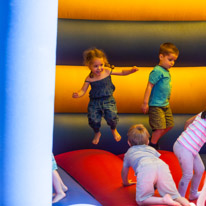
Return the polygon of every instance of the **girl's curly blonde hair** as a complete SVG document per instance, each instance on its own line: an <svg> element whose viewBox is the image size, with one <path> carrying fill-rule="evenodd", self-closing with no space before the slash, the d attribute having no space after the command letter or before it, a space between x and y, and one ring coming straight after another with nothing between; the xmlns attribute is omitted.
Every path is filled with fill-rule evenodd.
<svg viewBox="0 0 206 206"><path fill-rule="evenodd" d="M103 52L104 51L96 48L91 48L86 50L85 50L83 54L84 64L84 65L88 66L93 62L94 58L103 58L105 64L108 64L108 61L106 56L107 55Z"/></svg>

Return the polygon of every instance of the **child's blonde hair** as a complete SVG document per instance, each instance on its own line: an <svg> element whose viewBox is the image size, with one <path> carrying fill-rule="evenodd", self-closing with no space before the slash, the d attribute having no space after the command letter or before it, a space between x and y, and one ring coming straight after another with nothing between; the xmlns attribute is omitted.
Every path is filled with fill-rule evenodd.
<svg viewBox="0 0 206 206"><path fill-rule="evenodd" d="M162 54L165 56L165 55L169 55L170 53L177 54L175 55L179 56L179 52L178 48L173 44L168 42L166 43L164 43L160 45L159 54L159 55Z"/></svg>
<svg viewBox="0 0 206 206"><path fill-rule="evenodd" d="M84 61L84 65L88 66L93 62L94 58L103 58L105 64L108 64L108 61L106 55L102 50L95 48L91 48L86 50L85 50L83 54Z"/></svg>
<svg viewBox="0 0 206 206"><path fill-rule="evenodd" d="M137 145L141 145L146 144L146 146L149 142L149 138L150 136L146 128L141 124L138 124L134 125L129 129L127 134L129 143L132 145L130 146Z"/></svg>

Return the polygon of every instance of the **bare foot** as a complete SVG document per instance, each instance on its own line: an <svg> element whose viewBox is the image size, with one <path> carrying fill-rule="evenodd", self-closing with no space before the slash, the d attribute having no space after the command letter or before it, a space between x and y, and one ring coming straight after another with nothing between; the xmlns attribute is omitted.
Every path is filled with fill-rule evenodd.
<svg viewBox="0 0 206 206"><path fill-rule="evenodd" d="M95 135L92 141L92 143L96 145L97 143L98 145L101 135L101 134L102 133L98 132L96 133L95 134Z"/></svg>
<svg viewBox="0 0 206 206"><path fill-rule="evenodd" d="M173 200L169 194L166 194L163 198L163 203L165 203L167 205L180 206L181 206L181 204Z"/></svg>
<svg viewBox="0 0 206 206"><path fill-rule="evenodd" d="M115 130L111 130L114 138L118 143L121 139L121 137L117 130L118 129L113 129Z"/></svg>
<svg viewBox="0 0 206 206"><path fill-rule="evenodd" d="M64 193L60 193L56 194L56 195L53 200L52 203L55 203L59 201L65 197L67 195Z"/></svg>
<svg viewBox="0 0 206 206"><path fill-rule="evenodd" d="M186 206L190 205L190 203L185 197L181 197L181 196L177 198L173 201L180 203L180 205L183 205L185 206L188 205ZM193 205L191 205L191 206L192 206Z"/></svg>

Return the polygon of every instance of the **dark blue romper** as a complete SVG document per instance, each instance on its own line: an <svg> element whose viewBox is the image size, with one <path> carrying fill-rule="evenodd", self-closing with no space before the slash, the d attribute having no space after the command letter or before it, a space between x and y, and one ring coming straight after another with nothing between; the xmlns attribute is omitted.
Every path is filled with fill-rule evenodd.
<svg viewBox="0 0 206 206"><path fill-rule="evenodd" d="M88 120L89 124L93 129L96 134L98 132L100 127L101 127L101 120L103 115L107 123L111 128L111 129L115 129L118 121L116 102L113 96L113 91L114 93L115 87L111 81L111 77L109 74L109 76L101 80L93 82L89 82L91 86L90 94L89 92L90 101L88 105Z"/></svg>

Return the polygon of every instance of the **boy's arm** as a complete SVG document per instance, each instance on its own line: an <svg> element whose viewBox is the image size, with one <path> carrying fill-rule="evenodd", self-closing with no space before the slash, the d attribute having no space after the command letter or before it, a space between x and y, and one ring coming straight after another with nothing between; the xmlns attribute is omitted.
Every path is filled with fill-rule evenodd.
<svg viewBox="0 0 206 206"><path fill-rule="evenodd" d="M74 92L72 95L73 98L79 98L83 96L86 92L89 86L89 82L84 82L83 86L82 86L81 90L77 91L79 92Z"/></svg>
<svg viewBox="0 0 206 206"><path fill-rule="evenodd" d="M187 127L193 122L197 115L194 116L187 120L184 126L184 129L185 131Z"/></svg>
<svg viewBox="0 0 206 206"><path fill-rule="evenodd" d="M114 71L113 69L111 75L119 75L123 76L131 74L139 70L136 66L133 66L132 69L128 69L120 70L119 71L114 69Z"/></svg>
<svg viewBox="0 0 206 206"><path fill-rule="evenodd" d="M152 83L148 82L145 92L144 96L144 100L142 106L142 110L145 115L148 111L149 107L149 105L148 105L151 92L154 85Z"/></svg>
<svg viewBox="0 0 206 206"><path fill-rule="evenodd" d="M124 187L125 186L129 186L135 184L135 182L133 182L130 180L128 180L128 176L129 168L125 167L123 167L121 173L121 175Z"/></svg>

